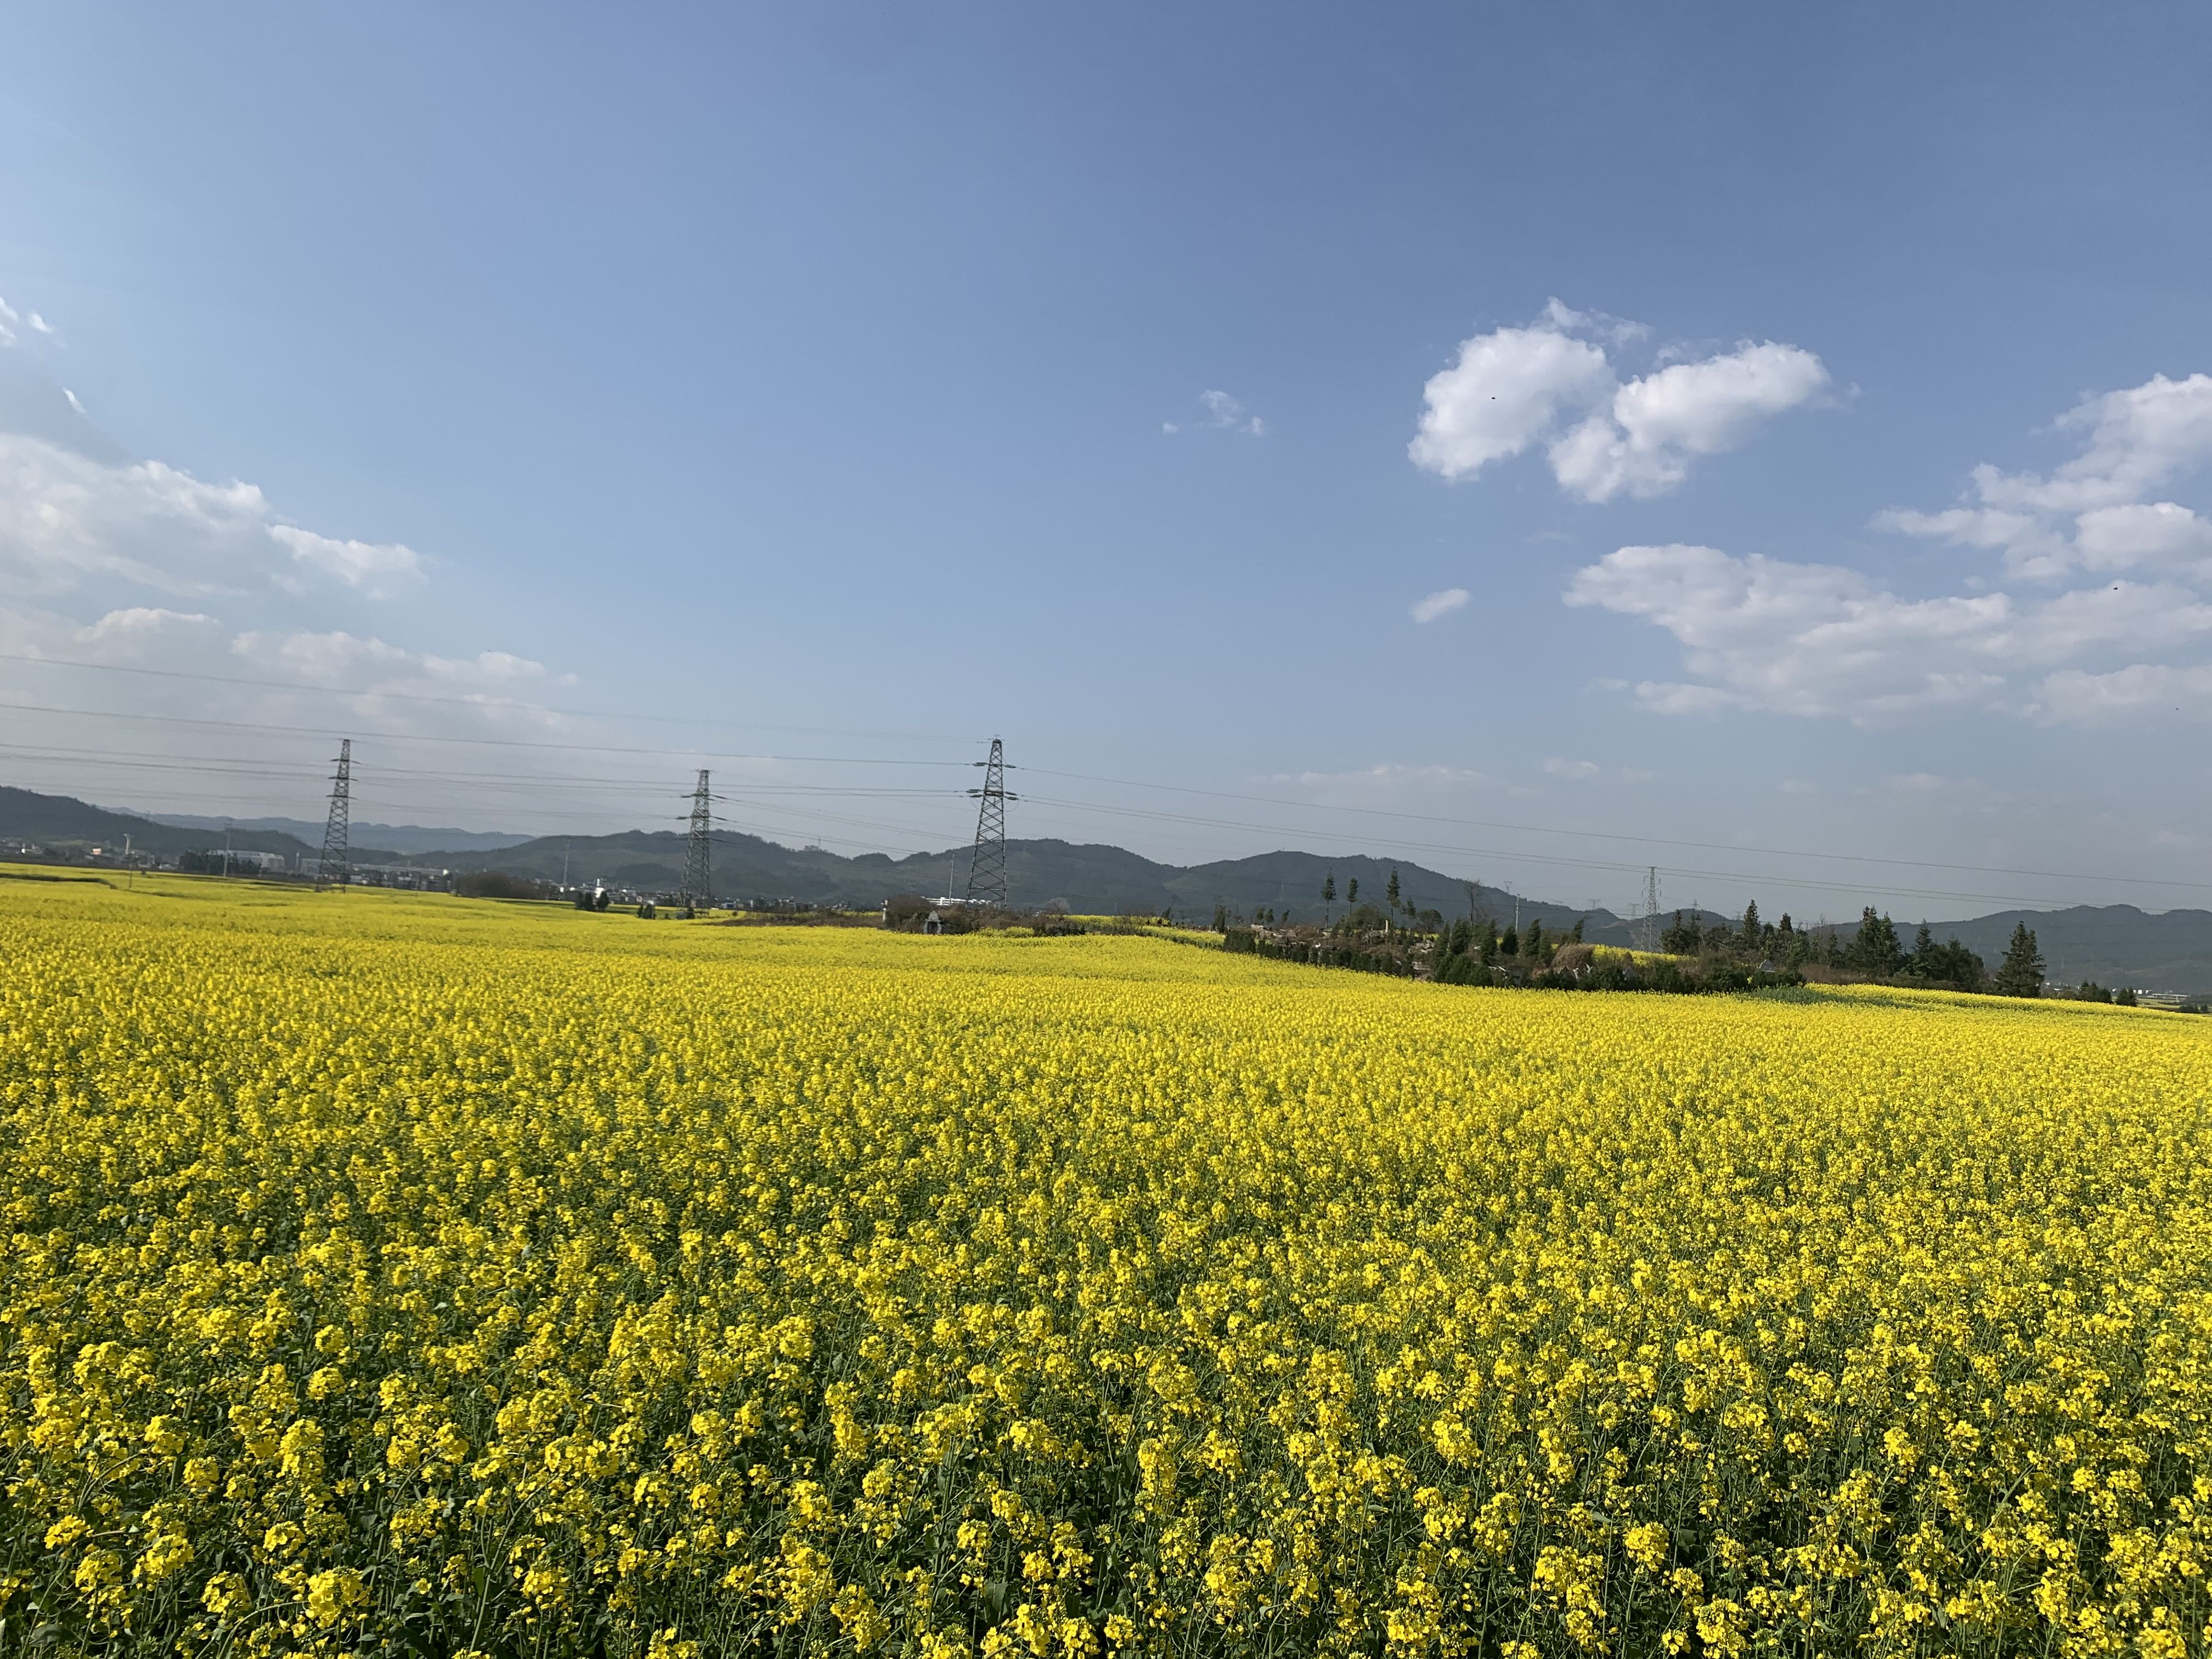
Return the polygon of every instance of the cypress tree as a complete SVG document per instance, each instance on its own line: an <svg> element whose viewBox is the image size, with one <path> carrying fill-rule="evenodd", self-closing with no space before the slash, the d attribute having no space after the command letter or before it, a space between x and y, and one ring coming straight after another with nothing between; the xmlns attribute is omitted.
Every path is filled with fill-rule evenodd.
<svg viewBox="0 0 2212 1659"><path fill-rule="evenodd" d="M2035 935L2022 921L2017 924L2005 957L1995 976L1994 987L1998 994L2029 998L2039 996L2045 965L2039 950Z"/></svg>
<svg viewBox="0 0 2212 1659"><path fill-rule="evenodd" d="M1879 915L1871 906L1865 908L1851 951L1852 965L1868 975L1884 978L1897 972L1905 959L1893 925L1886 915Z"/></svg>
<svg viewBox="0 0 2212 1659"><path fill-rule="evenodd" d="M1907 957L1906 967L1917 975L1931 980L1944 977L1941 971L1942 964L1929 926L1923 921L1918 928L1913 945Z"/></svg>

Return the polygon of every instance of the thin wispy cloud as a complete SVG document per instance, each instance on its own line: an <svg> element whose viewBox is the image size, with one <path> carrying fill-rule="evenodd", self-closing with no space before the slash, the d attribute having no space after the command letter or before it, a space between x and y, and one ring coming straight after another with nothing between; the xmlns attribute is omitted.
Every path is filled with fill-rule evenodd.
<svg viewBox="0 0 2212 1659"><path fill-rule="evenodd" d="M1263 418L1251 412L1239 399L1220 389L1207 389L1200 394L1198 401L1206 411L1206 419L1189 422L1163 422L1163 433L1170 435L1190 430L1224 430L1254 437L1266 437L1268 429Z"/></svg>
<svg viewBox="0 0 2212 1659"><path fill-rule="evenodd" d="M1471 597L1468 589L1454 587L1431 592L1415 602L1410 608L1410 614L1414 623L1426 624L1468 605Z"/></svg>

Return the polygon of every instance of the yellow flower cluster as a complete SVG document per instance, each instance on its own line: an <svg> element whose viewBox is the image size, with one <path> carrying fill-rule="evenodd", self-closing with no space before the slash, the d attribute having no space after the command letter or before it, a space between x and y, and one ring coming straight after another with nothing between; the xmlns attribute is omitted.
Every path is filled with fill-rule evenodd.
<svg viewBox="0 0 2212 1659"><path fill-rule="evenodd" d="M707 1656L849 1650L969 1659L1108 1659L1108 1655L2203 1654L2212 1637L2212 1020L1872 990L1684 999L1468 990L1291 968L1139 937L1013 939L696 927L409 895L290 895L174 880L122 888L0 881L0 1651Z"/></svg>

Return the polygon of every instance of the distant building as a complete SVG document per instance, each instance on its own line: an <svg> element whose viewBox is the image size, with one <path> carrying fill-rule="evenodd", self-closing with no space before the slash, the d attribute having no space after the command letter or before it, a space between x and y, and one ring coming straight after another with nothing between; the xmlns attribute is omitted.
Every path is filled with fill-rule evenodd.
<svg viewBox="0 0 2212 1659"><path fill-rule="evenodd" d="M402 864L352 865L350 873L354 884L416 890L442 890L449 884L449 870Z"/></svg>

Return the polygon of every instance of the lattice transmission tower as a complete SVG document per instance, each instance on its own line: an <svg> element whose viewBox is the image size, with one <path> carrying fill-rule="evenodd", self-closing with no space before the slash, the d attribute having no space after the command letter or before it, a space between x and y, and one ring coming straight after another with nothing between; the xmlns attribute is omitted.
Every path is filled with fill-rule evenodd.
<svg viewBox="0 0 2212 1659"><path fill-rule="evenodd" d="M1007 854L1006 842L1006 803L1014 798L1004 788L1005 763L1002 740L994 736L987 761L973 763L987 769L982 787L968 793L979 799L979 814L965 902L1005 908L1008 906Z"/></svg>
<svg viewBox="0 0 2212 1659"><path fill-rule="evenodd" d="M690 817L683 900L687 912L699 912L713 908L710 842L713 817L709 770L699 769Z"/></svg>
<svg viewBox="0 0 2212 1659"><path fill-rule="evenodd" d="M334 885L343 890L349 878L349 800L350 738L342 739L340 753L335 762L325 830L317 874L317 891Z"/></svg>
<svg viewBox="0 0 2212 1659"><path fill-rule="evenodd" d="M1656 866L1647 868L1647 879L1642 916L1636 930L1636 946L1643 951L1656 952L1659 948L1661 931L1659 886Z"/></svg>

